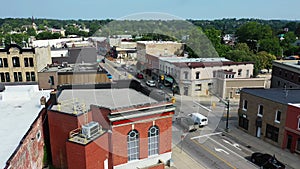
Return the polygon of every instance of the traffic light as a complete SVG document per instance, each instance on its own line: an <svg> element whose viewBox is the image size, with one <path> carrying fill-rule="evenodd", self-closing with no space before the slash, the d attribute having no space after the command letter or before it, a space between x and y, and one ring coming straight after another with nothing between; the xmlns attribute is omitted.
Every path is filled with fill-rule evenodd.
<svg viewBox="0 0 300 169"><path fill-rule="evenodd" d="M163 81L165 77L163 76L165 75L161 75L160 78L162 81Z"/></svg>

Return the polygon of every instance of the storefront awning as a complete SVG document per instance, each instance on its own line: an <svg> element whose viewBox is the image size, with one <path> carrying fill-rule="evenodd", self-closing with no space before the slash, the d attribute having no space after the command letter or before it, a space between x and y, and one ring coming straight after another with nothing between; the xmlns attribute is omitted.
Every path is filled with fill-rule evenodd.
<svg viewBox="0 0 300 169"><path fill-rule="evenodd" d="M165 80L171 83L173 83L173 79L169 77L165 77Z"/></svg>

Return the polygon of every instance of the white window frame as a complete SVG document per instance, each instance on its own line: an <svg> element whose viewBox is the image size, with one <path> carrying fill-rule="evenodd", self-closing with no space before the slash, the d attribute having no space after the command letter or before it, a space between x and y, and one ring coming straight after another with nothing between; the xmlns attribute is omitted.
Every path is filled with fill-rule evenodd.
<svg viewBox="0 0 300 169"><path fill-rule="evenodd" d="M261 103L260 105L259 103L258 108L257 116L262 117L263 115L263 110L261 115L260 112L261 105L263 109L263 105Z"/></svg>
<svg viewBox="0 0 300 169"><path fill-rule="evenodd" d="M300 118L298 118L298 130L300 130Z"/></svg>
<svg viewBox="0 0 300 169"><path fill-rule="evenodd" d="M280 123L281 118L282 114L282 111L278 110L277 109L275 117L275 121L276 123ZM280 112L280 117L279 121L277 120L278 112Z"/></svg>
<svg viewBox="0 0 300 169"><path fill-rule="evenodd" d="M128 162L131 161L139 160L139 153L140 155L139 148L139 132L136 130L131 130L127 135L127 150ZM131 137L131 133L133 133L133 132L137 135L136 137L138 138Z"/></svg>
<svg viewBox="0 0 300 169"><path fill-rule="evenodd" d="M248 105L248 101L244 99L243 101L243 105L242 109L245 111L247 111ZM247 102L247 107L245 109L245 102Z"/></svg>
<svg viewBox="0 0 300 169"><path fill-rule="evenodd" d="M155 126L151 126L148 131L148 156L158 155L159 153L159 129L158 127L154 125Z"/></svg>

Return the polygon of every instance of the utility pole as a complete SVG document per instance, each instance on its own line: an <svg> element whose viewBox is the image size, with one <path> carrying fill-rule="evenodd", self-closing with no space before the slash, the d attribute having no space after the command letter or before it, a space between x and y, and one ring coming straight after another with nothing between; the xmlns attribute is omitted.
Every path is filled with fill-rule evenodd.
<svg viewBox="0 0 300 169"><path fill-rule="evenodd" d="M229 116L230 106L230 102L229 98L224 99L218 96L211 91L209 92L213 93L211 94L217 97L217 98L221 100L219 102L223 103L226 107L227 108L226 117L226 124L225 131L228 132L229 132Z"/></svg>
<svg viewBox="0 0 300 169"><path fill-rule="evenodd" d="M226 130L228 133L229 129L229 123L228 125L229 121L229 113L230 109L229 111L230 106L230 102L228 98L227 100L227 104L224 104L227 106L227 110L226 121Z"/></svg>

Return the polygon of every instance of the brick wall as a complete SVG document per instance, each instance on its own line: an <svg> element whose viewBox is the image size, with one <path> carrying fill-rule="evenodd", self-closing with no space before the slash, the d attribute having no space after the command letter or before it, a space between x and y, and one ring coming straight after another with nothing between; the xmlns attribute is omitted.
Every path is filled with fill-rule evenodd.
<svg viewBox="0 0 300 169"><path fill-rule="evenodd" d="M108 135L109 134L105 133L93 141L87 144L88 145L83 145L68 141L66 144L67 157L68 161L68 168L71 169L79 169L77 168L84 169L104 169L104 162L108 157Z"/></svg>
<svg viewBox="0 0 300 169"><path fill-rule="evenodd" d="M7 164L5 168L16 169L42 168L43 167L44 147L43 124L43 115L47 112L44 108L40 113L37 118L31 126L31 127L24 137L20 143L18 147L7 162ZM5 152L0 152L3 153Z"/></svg>
<svg viewBox="0 0 300 169"><path fill-rule="evenodd" d="M153 125L153 121L149 121L147 122L140 122L133 125L130 125L132 124L116 127L114 127L112 131L112 141L111 143L113 147L112 148L113 157L111 158L113 159L112 164L114 166L126 163L128 162L127 151L127 135L132 129L132 128L138 131L139 132L140 142L140 159L148 158L148 129ZM172 120L171 116L166 118L156 119L155 124L159 129L160 134L159 135L159 154L165 153L167 152L171 152L172 124Z"/></svg>
<svg viewBox="0 0 300 169"><path fill-rule="evenodd" d="M85 119L84 115L77 116L75 115L65 113L57 112L49 110L48 113L49 130L50 136L50 141L52 157L52 162L55 168L68 168L67 162L66 151L66 141L69 137L69 133L73 130L78 128L83 124L85 123ZM91 114L92 113L88 112L88 119L88 123L91 119Z"/></svg>
<svg viewBox="0 0 300 169"><path fill-rule="evenodd" d="M256 136L256 122L258 111L258 107L259 105L263 105L262 127L261 128L261 137L263 140L279 147L282 145L284 136L284 130L286 119L286 117L287 105L286 105L269 100L265 99L246 93L241 92L241 96L239 110L239 115L242 116L242 114L248 115L247 116L248 121L249 119L248 133L254 136ZM267 124L274 126L278 128L279 128L278 141L279 142L276 142L266 137L266 128ZM277 109L281 111L281 118L280 123L275 122L275 118ZM243 101L245 98L248 102L248 106L247 111L243 111Z"/></svg>

